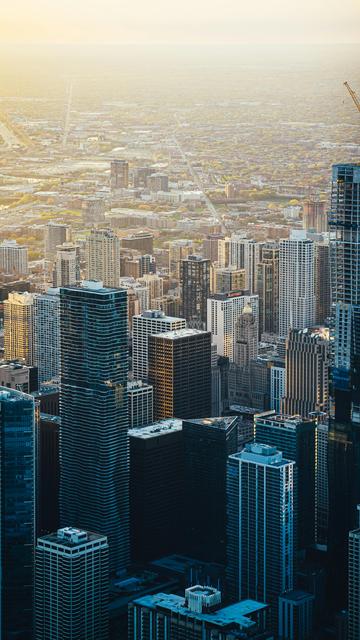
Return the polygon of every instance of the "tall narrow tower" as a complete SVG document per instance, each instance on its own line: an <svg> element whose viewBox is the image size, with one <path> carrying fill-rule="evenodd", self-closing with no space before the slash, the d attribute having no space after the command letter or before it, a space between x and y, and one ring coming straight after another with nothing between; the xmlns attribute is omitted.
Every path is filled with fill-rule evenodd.
<svg viewBox="0 0 360 640"><path fill-rule="evenodd" d="M92 229L86 241L86 264L87 278L90 280L101 280L108 287L118 287L120 278L120 240L112 229Z"/></svg>

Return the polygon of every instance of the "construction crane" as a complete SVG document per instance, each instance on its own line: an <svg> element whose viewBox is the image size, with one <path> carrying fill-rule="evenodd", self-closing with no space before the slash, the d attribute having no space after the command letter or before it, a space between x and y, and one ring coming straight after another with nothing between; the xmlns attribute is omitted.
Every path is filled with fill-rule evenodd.
<svg viewBox="0 0 360 640"><path fill-rule="evenodd" d="M344 85L348 91L358 111L360 112L360 101L356 93L350 86L346 80L344 83Z"/></svg>

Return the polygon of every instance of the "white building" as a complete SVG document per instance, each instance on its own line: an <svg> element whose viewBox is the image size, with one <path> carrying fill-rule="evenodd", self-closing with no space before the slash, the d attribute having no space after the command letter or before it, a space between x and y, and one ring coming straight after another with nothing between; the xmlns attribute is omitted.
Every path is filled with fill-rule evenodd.
<svg viewBox="0 0 360 640"><path fill-rule="evenodd" d="M212 332L212 343L216 345L218 355L228 357L230 362L234 362L235 357L236 327L243 310L245 306L250 306L256 322L258 323L259 314L258 295L238 295L233 293L225 294L216 294L207 299L207 330Z"/></svg>
<svg viewBox="0 0 360 640"><path fill-rule="evenodd" d="M92 229L86 241L85 254L87 280L93 280L102 281L106 287L118 287L120 278L120 240L113 230L105 228L106 229Z"/></svg>
<svg viewBox="0 0 360 640"><path fill-rule="evenodd" d="M280 240L279 281L279 334L283 337L287 335L289 328L301 329L313 326L315 322L315 314L314 263L315 258L314 243L308 239L305 231L292 231L289 239Z"/></svg>
<svg viewBox="0 0 360 640"><path fill-rule="evenodd" d="M238 269L245 269L245 289L252 294L257 292L257 266L260 260L260 255L262 243L257 243L255 240L246 238L242 235L233 234L231 237L219 240L219 267L235 267Z"/></svg>
<svg viewBox="0 0 360 640"><path fill-rule="evenodd" d="M59 378L60 372L60 304L59 289L50 288L45 294L39 295L34 299L34 329L35 351L35 362L38 369L39 383L48 381Z"/></svg>
<svg viewBox="0 0 360 640"><path fill-rule="evenodd" d="M45 255L46 259L50 260L55 257L58 246L70 241L71 231L69 225L68 225L51 221L45 227L44 237L45 249Z"/></svg>
<svg viewBox="0 0 360 640"><path fill-rule="evenodd" d="M153 423L153 386L146 383L141 380L128 381L127 388L128 401L129 423L129 429L137 428L141 428Z"/></svg>
<svg viewBox="0 0 360 640"><path fill-rule="evenodd" d="M167 317L164 312L157 310L146 310L139 315L135 315L132 320L132 364L134 379L146 380L148 376L148 336L152 334L157 334L180 329L186 328L186 320L182 318Z"/></svg>
<svg viewBox="0 0 360 640"><path fill-rule="evenodd" d="M286 373L285 366L277 366L275 365L271 367L270 374L270 409L275 410L277 414L281 414L281 402L283 397L285 393L285 389Z"/></svg>
<svg viewBox="0 0 360 640"><path fill-rule="evenodd" d="M16 240L4 240L0 245L0 272L7 274L22 275L28 275L28 247L17 244Z"/></svg>

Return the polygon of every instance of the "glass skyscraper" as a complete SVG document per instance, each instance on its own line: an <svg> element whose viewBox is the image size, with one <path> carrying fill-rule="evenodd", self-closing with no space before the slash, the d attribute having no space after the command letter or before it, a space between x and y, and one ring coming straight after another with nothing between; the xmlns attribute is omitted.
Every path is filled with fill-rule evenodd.
<svg viewBox="0 0 360 640"><path fill-rule="evenodd" d="M32 636L33 549L35 534L35 401L33 397L18 391L1 387L0 392L0 445L1 449L0 468L1 532L1 547L0 551L1 565L1 575L0 582L1 594L0 615L1 622L0 637L9 640L25 640Z"/></svg>
<svg viewBox="0 0 360 640"><path fill-rule="evenodd" d="M60 520L63 526L73 526L90 531L95 531L108 537L110 553L110 566L112 570L125 569L129 559L129 457L128 434L127 382L128 362L127 295L125 290L103 287L102 282L86 281L79 287L65 287L60 290L61 377L61 454Z"/></svg>
<svg viewBox="0 0 360 640"><path fill-rule="evenodd" d="M337 604L342 605L346 603L346 560L348 531L356 526L356 506L360 499L360 164L341 164L333 166L331 205L328 222L331 235L330 247L333 302L335 306L335 349L332 373L329 436L329 550L333 560L330 564L337 573L332 582L335 586L335 597Z"/></svg>

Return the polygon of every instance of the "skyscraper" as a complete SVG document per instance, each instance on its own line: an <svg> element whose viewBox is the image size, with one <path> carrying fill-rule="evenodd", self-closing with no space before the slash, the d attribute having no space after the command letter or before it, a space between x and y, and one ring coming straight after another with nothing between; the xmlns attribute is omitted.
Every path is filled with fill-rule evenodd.
<svg viewBox="0 0 360 640"><path fill-rule="evenodd" d="M334 567L333 584L336 584L335 596L338 605L344 606L346 599L346 562L348 531L355 527L356 505L360 503L360 306L360 261L359 240L360 218L360 164L334 165L332 176L331 208L329 214L331 269L332 298L335 305L335 350L332 372L331 399L329 432L329 551Z"/></svg>
<svg viewBox="0 0 360 640"><path fill-rule="evenodd" d="M207 303L207 328L212 334L212 341L217 347L217 351L218 355L228 357L231 363L235 360L237 324L244 308L250 306L257 325L258 313L258 295L250 295L241 291L230 293L216 294L209 297Z"/></svg>
<svg viewBox="0 0 360 640"><path fill-rule="evenodd" d="M186 525L186 537L185 542L187 555L192 557L210 562L225 563L226 557L226 469L228 456L237 451L237 417L225 417L183 420L183 428L185 473L184 478L185 485Z"/></svg>
<svg viewBox="0 0 360 640"><path fill-rule="evenodd" d="M132 380L127 383L128 404L129 414L129 429L138 428L151 424L153 421L153 387L142 380Z"/></svg>
<svg viewBox="0 0 360 640"><path fill-rule="evenodd" d="M90 640L108 640L109 554L109 549L106 537L92 532L88 532L70 527L65 527L52 534L38 538L36 549L35 610L35 636L36 640Z"/></svg>
<svg viewBox="0 0 360 640"><path fill-rule="evenodd" d="M148 343L149 335L156 334L181 329L186 327L186 320L182 318L170 317L166 316L164 312L157 310L146 310L140 315L134 315L132 321L132 366L134 378L139 379L146 380L148 376Z"/></svg>
<svg viewBox="0 0 360 640"><path fill-rule="evenodd" d="M35 352L35 361L38 368L38 373L39 383L51 380L55 378L59 378L60 372L60 304L59 289L49 289L46 293L35 297L34 302L34 330Z"/></svg>
<svg viewBox="0 0 360 640"><path fill-rule="evenodd" d="M9 294L8 299L4 301L4 355L6 359L11 360L19 358L24 360L26 364L32 366L35 362L34 320L34 303L35 295L27 292L21 293L14 292Z"/></svg>
<svg viewBox="0 0 360 640"><path fill-rule="evenodd" d="M186 259L181 261L180 279L182 290L182 314L188 322L190 327L205 329L206 326L207 310L207 301L210 291L210 261L197 255L191 255Z"/></svg>
<svg viewBox="0 0 360 640"><path fill-rule="evenodd" d="M222 268L231 266L245 270L245 288L250 294L257 293L257 267L260 257L261 244L252 239L249 239L242 235L233 234L230 238L226 238L219 241L219 264Z"/></svg>
<svg viewBox="0 0 360 640"><path fill-rule="evenodd" d="M258 353L258 325L257 318L254 313L250 304L244 306L239 317L236 322L235 331L235 350L234 359L236 364L241 367L248 367L251 360L256 360Z"/></svg>
<svg viewBox="0 0 360 640"><path fill-rule="evenodd" d="M113 230L104 228L106 229L92 229L86 241L85 254L87 280L101 280L106 287L118 287L120 278L120 240Z"/></svg>
<svg viewBox="0 0 360 640"><path fill-rule="evenodd" d="M51 260L55 257L58 246L70 241L70 229L69 225L61 223L51 221L46 225L44 234L45 250L45 256L47 260Z"/></svg>
<svg viewBox="0 0 360 640"><path fill-rule="evenodd" d="M231 455L228 460L227 503L228 522L227 529L227 571L228 595L235 600L252 598L270 605L272 628L277 630L278 608L278 599L280 595L293 589L294 561L294 462L283 459L282 453L270 446L256 443L246 445L242 452Z"/></svg>
<svg viewBox="0 0 360 640"><path fill-rule="evenodd" d="M300 329L310 327L315 324L314 266L314 244L311 240L307 239L306 232L298 231L292 231L289 239L280 240L279 279L279 330L280 336L286 336L290 327Z"/></svg>
<svg viewBox="0 0 360 640"><path fill-rule="evenodd" d="M285 392L282 404L282 413L289 415L298 414L305 418L314 412L328 412L329 382L329 358L330 354L329 331L325 329L290 329L286 342L286 358L285 367L286 371Z"/></svg>
<svg viewBox="0 0 360 640"><path fill-rule="evenodd" d="M360 636L360 521L359 523L359 527L349 532L348 547L348 618L348 640L359 640ZM360 516L360 504L358 507L358 513Z"/></svg>
<svg viewBox="0 0 360 640"><path fill-rule="evenodd" d="M227 267L225 268L215 267L211 269L212 283L211 289L213 293L229 293L245 289L245 269L239 269L235 267Z"/></svg>
<svg viewBox="0 0 360 640"><path fill-rule="evenodd" d="M115 159L111 161L111 175L110 184L112 190L123 189L127 189L129 184L129 166L127 161L119 159Z"/></svg>
<svg viewBox="0 0 360 640"><path fill-rule="evenodd" d="M303 203L303 226L305 230L314 230L318 233L322 233L327 231L326 201L315 198L311 198Z"/></svg>
<svg viewBox="0 0 360 640"><path fill-rule="evenodd" d="M180 329L149 336L149 372L148 379L154 388L154 418L157 420L174 417L186 419L194 416L205 417L209 415L211 410L211 333L194 329Z"/></svg>
<svg viewBox="0 0 360 640"><path fill-rule="evenodd" d="M0 273L22 275L28 275L28 247L20 245L14 240L4 240L0 245Z"/></svg>
<svg viewBox="0 0 360 640"><path fill-rule="evenodd" d="M31 637L32 629L32 612L33 562L33 547L35 536L35 402L33 397L14 390L0 388L0 433L1 445L0 478L1 516L0 522L1 534L1 550L0 554L1 566L1 621L0 636L6 640L25 639Z"/></svg>
<svg viewBox="0 0 360 640"><path fill-rule="evenodd" d="M316 324L323 324L330 314L331 298L330 269L330 248L328 240L327 242L317 242L315 245L315 287L316 309Z"/></svg>
<svg viewBox="0 0 360 640"><path fill-rule="evenodd" d="M276 244L269 243L262 246L259 261L257 265L257 291L259 298L259 333L260 337L264 333L277 334L279 331L279 246Z"/></svg>
<svg viewBox="0 0 360 640"><path fill-rule="evenodd" d="M104 288L101 282L84 282L81 287L65 287L60 290L61 370L61 470L60 515L62 524L70 523L90 531L98 531L108 537L110 552L110 565L113 570L124 568L129 561L129 471L127 385L128 359L127 336L127 307L126 290Z"/></svg>
<svg viewBox="0 0 360 640"><path fill-rule="evenodd" d="M69 242L67 242L57 247L56 255L53 272L53 287L58 288L62 286L65 286L77 284L80 280L80 264L79 247Z"/></svg>
<svg viewBox="0 0 360 640"><path fill-rule="evenodd" d="M295 470L297 479L295 495L295 518L297 522L297 550L309 549L314 542L315 532L315 496L316 440L316 421L302 419L298 416L277 415L273 412L265 412L254 417L255 427L255 438L256 442L275 447L282 452L285 457L296 462Z"/></svg>

